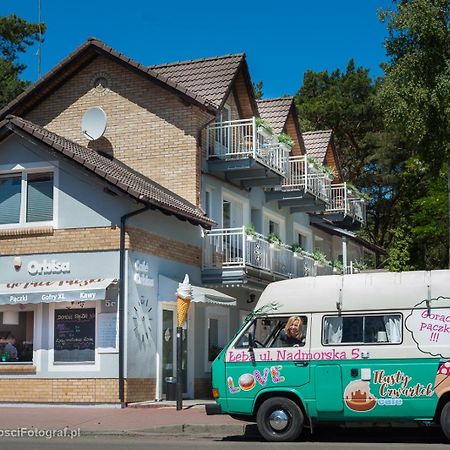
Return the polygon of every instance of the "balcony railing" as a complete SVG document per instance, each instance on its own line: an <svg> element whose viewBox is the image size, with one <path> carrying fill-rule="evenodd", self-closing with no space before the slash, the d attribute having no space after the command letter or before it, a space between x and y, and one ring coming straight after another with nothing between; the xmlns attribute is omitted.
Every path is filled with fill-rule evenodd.
<svg viewBox="0 0 450 450"><path fill-rule="evenodd" d="M208 159L217 158L225 160L231 160L252 158L280 175L284 176L287 172L287 164L289 149L285 146L279 143L275 137L268 134L256 126L255 116L251 119L236 120L217 123L211 126L207 127L207 139Z"/></svg>
<svg viewBox="0 0 450 450"><path fill-rule="evenodd" d="M319 267L311 257L304 255L295 255L288 246L284 244L278 245L270 244L262 234L247 236L244 227L237 228L215 229L205 232L203 243L203 269L236 269L250 267L287 278L292 278L322 274L329 274L333 272L330 266Z"/></svg>
<svg viewBox="0 0 450 450"><path fill-rule="evenodd" d="M331 200L326 209L326 213L341 213L345 216L349 216L363 224L366 222L366 206L364 200L357 196L348 186L346 182L341 184L337 184L331 185Z"/></svg>
<svg viewBox="0 0 450 450"><path fill-rule="evenodd" d="M288 164L288 172L287 176L282 183L282 191L290 191L303 190L306 192L311 194L327 203L330 201L330 190L331 182L327 174L319 170L312 165L308 163L306 155L301 156L289 157Z"/></svg>

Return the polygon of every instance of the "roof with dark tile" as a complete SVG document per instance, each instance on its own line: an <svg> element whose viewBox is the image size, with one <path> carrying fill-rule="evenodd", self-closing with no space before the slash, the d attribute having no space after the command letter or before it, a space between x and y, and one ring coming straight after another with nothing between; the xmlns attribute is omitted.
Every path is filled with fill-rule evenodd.
<svg viewBox="0 0 450 450"><path fill-rule="evenodd" d="M149 66L149 69L164 77L174 83L181 85L205 99L217 108L221 107L233 81L239 69L245 58L245 53L243 53L193 60L183 61L167 64Z"/></svg>
<svg viewBox="0 0 450 450"><path fill-rule="evenodd" d="M153 208L158 209L165 213L170 213L183 220L187 220L195 225L200 225L208 229L216 223L205 216L201 210L174 193L116 160L112 160L101 155L95 151L75 143L33 123L16 116L9 115L0 124L0 130L6 128L11 132L17 131L15 127L25 132L39 141L43 142L56 151L79 164L85 168L128 194L137 200Z"/></svg>
<svg viewBox="0 0 450 450"><path fill-rule="evenodd" d="M206 86L203 90L198 88L194 91L190 89L190 86L196 87L198 85L194 82L188 82L183 78L186 83L182 84L179 77L168 78L162 69L155 70L150 67L142 65L111 48L98 39L90 38L33 85L32 85L0 110L0 118L4 118L8 114L22 114L27 105L33 104L48 93L51 89L60 85L61 81L71 76L84 64L99 55L106 56L146 77L175 92L179 95L191 101L215 114L217 109L217 105L209 99L201 95L204 93L210 95L209 90L214 88L212 81L210 87ZM229 67L221 71L221 75L225 76L231 69ZM216 99L215 95L210 96Z"/></svg>
<svg viewBox="0 0 450 450"><path fill-rule="evenodd" d="M279 134L282 132L287 120L289 113L294 101L293 97L281 97L271 99L257 100L257 104L259 112L261 118L267 121L271 126L273 130L274 134Z"/></svg>
<svg viewBox="0 0 450 450"><path fill-rule="evenodd" d="M332 137L332 129L328 130L324 130L307 132L302 133L307 155L314 157L320 160L320 161L324 161L328 147Z"/></svg>

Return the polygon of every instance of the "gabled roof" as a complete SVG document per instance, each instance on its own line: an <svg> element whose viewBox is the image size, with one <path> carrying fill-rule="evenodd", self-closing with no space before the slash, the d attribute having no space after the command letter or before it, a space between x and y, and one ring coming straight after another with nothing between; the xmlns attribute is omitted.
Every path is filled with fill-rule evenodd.
<svg viewBox="0 0 450 450"><path fill-rule="evenodd" d="M232 84L241 66L245 61L245 53L240 53L216 57L176 62L168 64L154 65L148 68L176 84L181 85L205 99L217 108L221 108L224 102Z"/></svg>
<svg viewBox="0 0 450 450"><path fill-rule="evenodd" d="M205 216L203 212L198 208L164 187L144 176L134 171L126 165L115 160L111 160L99 154L95 151L75 143L33 123L18 117L10 115L0 123L0 138L6 134L16 133L21 130L33 138L45 144L63 156L73 161L129 195L140 202L168 214L172 214L178 218L209 229L215 222Z"/></svg>
<svg viewBox="0 0 450 450"><path fill-rule="evenodd" d="M293 97L281 97L277 98L257 100L257 104L259 112L261 118L268 122L272 127L274 134L279 134L282 132L285 125L294 100Z"/></svg>
<svg viewBox="0 0 450 450"><path fill-rule="evenodd" d="M0 112L0 120L8 114L23 115L26 110L38 102L50 92L58 87L66 80L72 76L82 67L88 64L96 57L101 55L109 58L142 76L147 77L165 88L170 90L190 102L194 103L215 115L218 107L212 102L204 97L198 92L194 92L184 85L167 77L161 73L138 63L111 48L98 39L90 38L43 77L4 107Z"/></svg>
<svg viewBox="0 0 450 450"><path fill-rule="evenodd" d="M311 156L316 158L323 162L326 156L328 146L332 138L333 131L331 130L324 130L307 132L303 132L303 138L306 150L308 156Z"/></svg>

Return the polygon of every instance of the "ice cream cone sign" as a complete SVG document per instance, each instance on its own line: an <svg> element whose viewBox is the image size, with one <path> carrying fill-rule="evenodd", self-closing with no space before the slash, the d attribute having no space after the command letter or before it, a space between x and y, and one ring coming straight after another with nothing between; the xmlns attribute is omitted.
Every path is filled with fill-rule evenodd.
<svg viewBox="0 0 450 450"><path fill-rule="evenodd" d="M192 288L189 282L189 277L186 273L183 283L179 283L179 286L177 290L177 313L178 327L182 327L183 324L186 318L192 297Z"/></svg>

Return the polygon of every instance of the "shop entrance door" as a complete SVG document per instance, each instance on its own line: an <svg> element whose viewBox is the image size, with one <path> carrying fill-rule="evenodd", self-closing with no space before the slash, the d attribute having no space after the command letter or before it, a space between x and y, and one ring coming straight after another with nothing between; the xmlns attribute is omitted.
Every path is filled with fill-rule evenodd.
<svg viewBox="0 0 450 450"><path fill-rule="evenodd" d="M161 340L162 344L161 373L162 398L166 398L172 394L170 383L170 378L175 378L177 369L176 364L177 355L176 354L176 330L177 324L176 303L172 305L164 305L162 309L162 317ZM187 375L188 353L188 332L186 323L185 322L182 335L183 342L182 365L182 374L183 396L188 396L188 379Z"/></svg>

